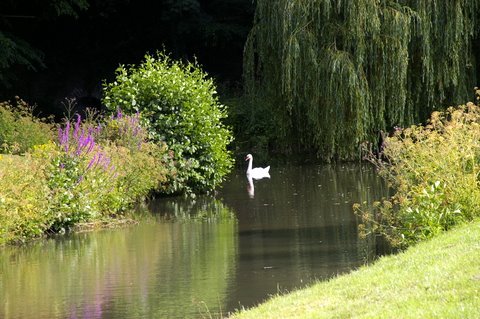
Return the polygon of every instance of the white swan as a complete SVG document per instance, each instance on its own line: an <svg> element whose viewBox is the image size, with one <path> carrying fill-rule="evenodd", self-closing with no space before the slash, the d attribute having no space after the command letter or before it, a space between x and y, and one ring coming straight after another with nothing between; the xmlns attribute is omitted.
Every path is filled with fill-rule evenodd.
<svg viewBox="0 0 480 319"><path fill-rule="evenodd" d="M247 173L247 178L258 179L266 178L270 178L270 176L269 172L270 166L268 166L264 168L259 167L257 168L252 168L253 156L250 154L248 154L245 159L246 161L248 160L249 161L247 170L246 175Z"/></svg>

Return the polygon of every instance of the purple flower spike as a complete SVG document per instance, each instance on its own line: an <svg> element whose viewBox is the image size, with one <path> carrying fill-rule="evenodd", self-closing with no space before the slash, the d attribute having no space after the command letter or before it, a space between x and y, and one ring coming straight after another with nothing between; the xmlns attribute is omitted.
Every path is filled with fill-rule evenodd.
<svg viewBox="0 0 480 319"><path fill-rule="evenodd" d="M96 160L97 154L94 155L94 156L90 161L88 165L86 170L88 170L92 167Z"/></svg>
<svg viewBox="0 0 480 319"><path fill-rule="evenodd" d="M65 127L64 133L67 135L69 135L70 131L70 123L71 122L67 121Z"/></svg>
<svg viewBox="0 0 480 319"><path fill-rule="evenodd" d="M106 170L107 170L111 161L111 159L109 158L105 158L105 160L103 162L103 169Z"/></svg>
<svg viewBox="0 0 480 319"><path fill-rule="evenodd" d="M106 154L101 152L101 147L96 148L95 137L100 135L102 129L101 125L91 128L82 127L81 116L77 114L75 122L65 121L65 127L58 127L58 137L60 146L66 156L71 160L78 160L79 165L78 168L82 169L77 182L80 183L84 178L88 178L88 171L98 167L110 175L110 171L111 159ZM64 169L66 164L62 163L59 165L60 169ZM88 160L86 156L93 152L92 157ZM119 116L123 117L122 113L118 112ZM81 163L86 163L87 160L89 164L85 165Z"/></svg>
<svg viewBox="0 0 480 319"><path fill-rule="evenodd" d="M95 143L93 139L90 140L90 145L87 151L87 154L91 152L93 149L95 145Z"/></svg>
<svg viewBox="0 0 480 319"><path fill-rule="evenodd" d="M81 121L81 117L78 113L77 115L76 113L77 119L74 125L74 130L73 135L76 139L78 137L80 126Z"/></svg>

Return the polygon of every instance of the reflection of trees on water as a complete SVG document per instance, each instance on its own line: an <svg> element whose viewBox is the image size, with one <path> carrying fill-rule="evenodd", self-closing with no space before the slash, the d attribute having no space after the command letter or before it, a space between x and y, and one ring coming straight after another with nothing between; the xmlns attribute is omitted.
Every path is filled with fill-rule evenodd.
<svg viewBox="0 0 480 319"><path fill-rule="evenodd" d="M235 189L239 192L245 188L244 179L238 178L238 184L232 186L219 195L225 204L231 207L238 219L240 231L247 229L298 229L316 227L329 229L328 234L337 241L357 239L357 233L356 228L358 221L352 210L353 203L364 202L372 203L387 194L387 188L384 182L378 176L372 167L368 165L347 164L343 165L317 165L290 167L271 172L272 178L268 180L262 180L255 183L255 198L250 200L237 196L231 196Z"/></svg>
<svg viewBox="0 0 480 319"><path fill-rule="evenodd" d="M195 198L165 198L153 201L149 203L148 208L150 212L160 217L161 219L179 221L195 220L211 222L225 220L235 220L235 214L230 208L221 201L209 196L199 196Z"/></svg>
<svg viewBox="0 0 480 319"><path fill-rule="evenodd" d="M93 318L148 317L202 317L201 311L207 309L214 316L223 307L223 312L257 303L263 298L280 290L303 286L316 278L321 279L352 269L363 263L363 257L373 257L377 252L375 239L359 240L357 236L357 221L351 206L356 202L372 202L386 195L387 189L383 182L370 167L354 165L292 167L272 171L272 179L255 181L255 198L250 198L245 190L245 174L243 170L220 190L217 199L205 195L194 198L162 198L150 203L155 222L146 222L134 227L118 230L108 230L35 243L24 247L7 247L0 251L0 300L5 301L0 309L0 318L62 318L68 315ZM168 222L158 224L157 219Z"/></svg>
<svg viewBox="0 0 480 319"><path fill-rule="evenodd" d="M388 188L386 184L378 175L372 166L368 164L360 165L353 165L341 165L340 168L330 167L326 167L321 170L321 174L325 174L332 182L329 187L335 205L341 206L342 202L346 204L345 208L345 213L349 215L351 219L351 225L354 229L350 231L343 232L341 228L336 228L336 238L351 240L356 243L358 255L367 263L374 260L380 254L384 254L388 249L380 238L358 238L358 229L359 219L354 215L352 206L356 203L365 203L370 206L376 201L388 194Z"/></svg>
<svg viewBox="0 0 480 319"><path fill-rule="evenodd" d="M0 309L0 318L89 318L178 317L199 317L199 313L207 307L214 312L222 307L235 269L235 259L237 243L235 221L220 223L175 223L163 224L147 223L127 229L81 234L67 238L36 243L25 247L8 247L0 252L0 298L3 302Z"/></svg>

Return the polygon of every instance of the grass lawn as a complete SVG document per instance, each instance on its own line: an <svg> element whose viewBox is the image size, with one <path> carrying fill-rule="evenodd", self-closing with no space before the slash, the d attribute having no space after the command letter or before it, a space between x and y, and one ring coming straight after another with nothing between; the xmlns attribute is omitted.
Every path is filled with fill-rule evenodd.
<svg viewBox="0 0 480 319"><path fill-rule="evenodd" d="M296 291L287 295L276 297L258 307L235 314L231 318L253 318L257 319L268 318L480 318L480 220L454 229L426 242L421 243L400 254L384 257L372 265L363 267L347 275L337 277L325 282L320 282L309 288Z"/></svg>

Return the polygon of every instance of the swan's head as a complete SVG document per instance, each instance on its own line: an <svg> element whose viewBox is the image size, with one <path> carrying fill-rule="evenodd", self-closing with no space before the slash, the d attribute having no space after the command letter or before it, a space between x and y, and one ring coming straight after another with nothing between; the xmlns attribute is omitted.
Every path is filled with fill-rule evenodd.
<svg viewBox="0 0 480 319"><path fill-rule="evenodd" d="M247 161L253 158L254 157L250 154L249 154L245 157L245 161Z"/></svg>

